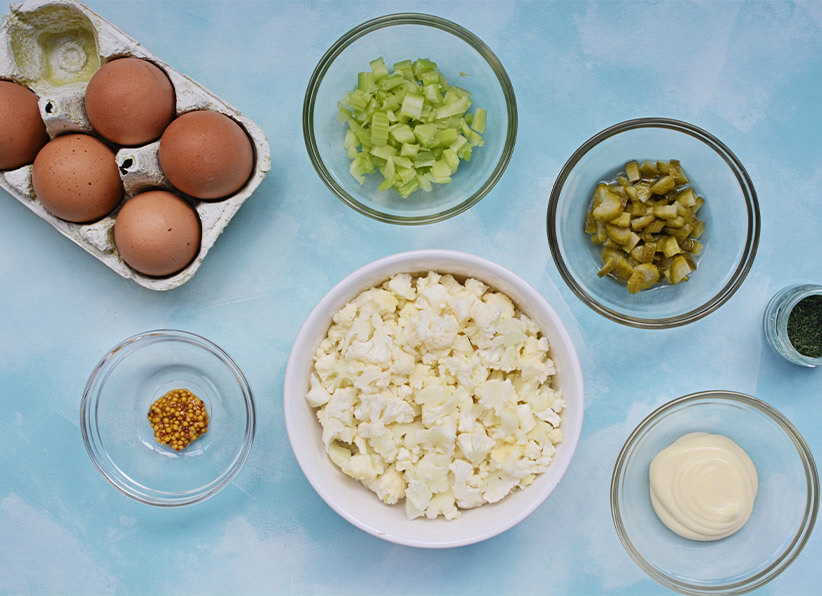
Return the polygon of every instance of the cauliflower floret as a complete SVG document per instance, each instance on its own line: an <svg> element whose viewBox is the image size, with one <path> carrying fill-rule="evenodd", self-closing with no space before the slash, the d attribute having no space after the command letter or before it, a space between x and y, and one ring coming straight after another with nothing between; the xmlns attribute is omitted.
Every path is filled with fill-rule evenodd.
<svg viewBox="0 0 822 596"><path fill-rule="evenodd" d="M473 278L460 282L452 276L429 272L422 276L399 274L354 298L335 314L326 336L316 350L306 398L322 426L322 439L330 460L348 475L359 480L388 505L404 500L406 515L410 520L418 517L456 519L462 510L501 500L514 489L526 487L549 466L563 437L560 418L566 402L550 385L555 370L548 343L532 320L518 311L511 299Z"/></svg>
<svg viewBox="0 0 822 596"><path fill-rule="evenodd" d="M426 518L431 519L435 519L441 514L448 520L459 519L460 513L456 505L454 494L452 490L447 490L433 495L426 509L425 514Z"/></svg>
<svg viewBox="0 0 822 596"><path fill-rule="evenodd" d="M310 388L306 396L307 401L311 407L316 408L322 406L327 403L331 396L324 387L315 373L312 373L310 377Z"/></svg>
<svg viewBox="0 0 822 596"><path fill-rule="evenodd" d="M391 332L388 326L375 327L372 336L366 341L353 340L342 354L346 359L353 360L358 360L363 362L380 366L386 368L391 364L392 356L393 340L391 336Z"/></svg>
<svg viewBox="0 0 822 596"><path fill-rule="evenodd" d="M393 462L396 458L398 449L393 433L380 422L362 422L357 428L357 434L361 437L367 440L371 448L386 462Z"/></svg>
<svg viewBox="0 0 822 596"><path fill-rule="evenodd" d="M412 276L407 273L401 273L392 277L385 285L387 290L395 294L408 301L413 301L416 297L416 291L412 284Z"/></svg>
<svg viewBox="0 0 822 596"><path fill-rule="evenodd" d="M453 493L458 506L464 509L477 507L485 502L482 492L482 480L478 475L474 474L474 469L473 465L461 459L456 459L450 464L449 469L452 473L454 477Z"/></svg>
<svg viewBox="0 0 822 596"><path fill-rule="evenodd" d="M406 488L406 483L401 473L393 465L388 467L382 475L372 480L365 481L366 486L371 490L376 493L381 500L387 504L395 504L404 496Z"/></svg>

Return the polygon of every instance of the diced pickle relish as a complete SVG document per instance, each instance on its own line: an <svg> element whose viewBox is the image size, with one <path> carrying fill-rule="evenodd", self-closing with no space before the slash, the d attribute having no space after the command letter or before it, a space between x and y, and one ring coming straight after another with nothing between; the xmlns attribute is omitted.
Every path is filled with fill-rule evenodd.
<svg viewBox="0 0 822 596"><path fill-rule="evenodd" d="M699 239L705 231L705 222L697 218L697 212L704 203L704 199L696 195L678 160L664 161L630 161L614 181L598 183L587 214L584 230L595 244L602 246L602 266L598 273L600 277L608 275L625 284L629 292L633 294L652 287L662 280L674 285L686 280L697 267L696 258L701 254L703 246Z"/></svg>

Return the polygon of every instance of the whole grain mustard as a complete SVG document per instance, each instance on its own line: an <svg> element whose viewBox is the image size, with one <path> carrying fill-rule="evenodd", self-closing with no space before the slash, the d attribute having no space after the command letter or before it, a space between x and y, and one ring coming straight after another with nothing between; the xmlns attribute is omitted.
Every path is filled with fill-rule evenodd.
<svg viewBox="0 0 822 596"><path fill-rule="evenodd" d="M207 432L209 421L209 416L206 410L204 402L186 388L171 390L151 404L148 414L148 419L154 431L155 438L160 444L167 445L177 451L181 451L192 442Z"/></svg>

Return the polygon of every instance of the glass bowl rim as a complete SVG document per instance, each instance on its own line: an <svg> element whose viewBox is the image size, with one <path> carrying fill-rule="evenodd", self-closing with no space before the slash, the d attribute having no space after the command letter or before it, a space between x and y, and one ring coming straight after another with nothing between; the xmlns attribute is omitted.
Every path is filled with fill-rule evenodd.
<svg viewBox="0 0 822 596"><path fill-rule="evenodd" d="M200 502L216 494L231 482L245 463L254 440L256 428L256 411L253 394L246 378L239 367L225 351L213 342L198 334L175 329L154 329L133 335L121 341L101 358L90 374L84 390L81 402L81 430L86 450L95 468L113 487L123 494L142 503L162 507L176 507ZM108 365L123 358L146 342L153 343L166 340L181 341L205 350L220 360L234 377L242 394L245 408L245 429L242 443L230 466L212 481L203 486L184 491L157 491L146 486L124 482L115 472L119 471L115 463L105 464L106 450L100 439L95 414L98 405L99 393L109 374Z"/></svg>
<svg viewBox="0 0 822 596"><path fill-rule="evenodd" d="M620 541L628 554L647 575L668 588L687 594L727 594L748 592L764 585L786 570L803 549L812 533L818 513L819 499L819 477L812 451L799 431L780 411L762 400L740 392L724 390L705 390L676 398L656 408L637 425L626 440L617 457L612 474L610 490L610 504L613 523ZM703 403L709 400L740 405L751 408L766 416L783 430L795 447L803 466L808 484L807 502L802 525L785 551L765 569L754 576L723 585L708 587L691 584L685 581L672 579L647 561L640 551L635 548L625 528L619 509L619 485L632 451L637 441L665 415L674 410Z"/></svg>
<svg viewBox="0 0 822 596"><path fill-rule="evenodd" d="M604 129L587 140L571 155L556 178L550 194L547 216L547 232L550 252L562 278L575 295L585 304L598 313L613 321L632 327L651 329L664 329L685 325L700 319L715 311L731 298L744 281L753 265L759 242L761 222L759 205L756 192L750 177L739 159L722 141L703 129L687 122L663 117L644 117L621 122ZM608 307L595 300L576 279L561 255L556 213L561 193L567 179L581 158L600 143L623 132L645 128L660 128L682 133L701 141L719 155L732 171L739 185L746 205L747 217L747 238L741 258L732 276L720 291L705 302L682 314L659 318L650 318L628 315Z"/></svg>
<svg viewBox="0 0 822 596"><path fill-rule="evenodd" d="M378 221L404 225L418 225L439 222L464 212L482 199L495 185L502 176L512 156L517 135L518 119L515 93L510 78L498 57L480 38L467 29L449 20L431 14L411 12L400 12L373 18L355 27L336 40L321 58L311 75L304 98L302 117L303 137L310 160L317 174L334 195L358 212ZM327 72L337 57L355 41L374 31L395 25L423 25L449 33L464 41L481 56L494 72L505 100L508 125L501 156L494 168L481 187L465 200L449 209L422 216L402 216L379 211L359 201L337 183L320 155L313 125L316 95Z"/></svg>

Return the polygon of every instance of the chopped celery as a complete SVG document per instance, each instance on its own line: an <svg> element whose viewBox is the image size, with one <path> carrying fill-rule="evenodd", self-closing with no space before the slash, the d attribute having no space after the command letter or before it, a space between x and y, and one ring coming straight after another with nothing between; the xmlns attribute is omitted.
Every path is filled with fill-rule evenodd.
<svg viewBox="0 0 822 596"><path fill-rule="evenodd" d="M351 161L350 172L362 185L367 174L379 172L384 179L378 185L379 192L392 188L402 196L407 197L416 190L431 191L433 183L449 183L462 161L470 160L472 148L483 145L487 118L486 110L479 108L470 113L471 95L466 89L449 84L434 62L426 58L397 61L390 70L381 56L369 62L370 71L357 73L357 87L345 93L338 106L337 119L347 125L343 148Z"/></svg>
<svg viewBox="0 0 822 596"><path fill-rule="evenodd" d="M471 128L477 132L477 133L482 134L485 132L487 115L485 108L477 108L472 119Z"/></svg>

